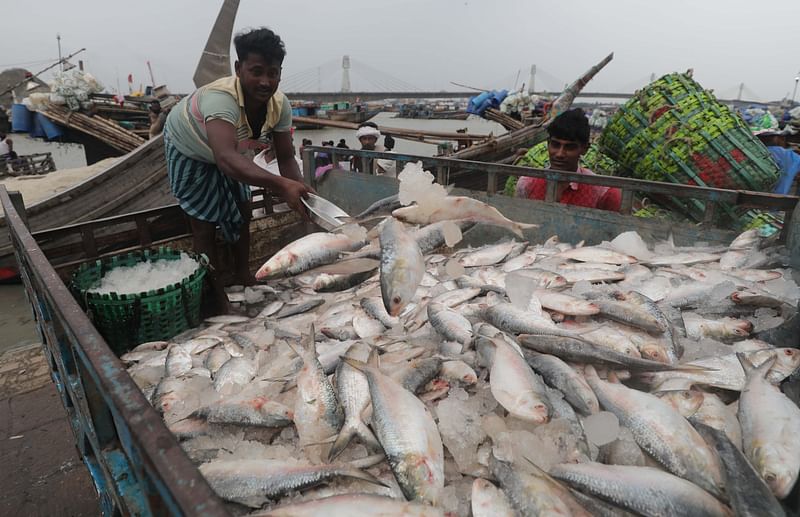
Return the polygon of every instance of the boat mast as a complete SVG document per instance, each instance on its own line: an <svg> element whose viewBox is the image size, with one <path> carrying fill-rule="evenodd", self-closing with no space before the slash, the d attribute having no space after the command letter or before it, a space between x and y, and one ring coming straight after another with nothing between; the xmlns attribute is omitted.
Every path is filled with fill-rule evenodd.
<svg viewBox="0 0 800 517"><path fill-rule="evenodd" d="M194 84L198 88L213 81L231 74L230 49L233 27L239 4L239 0L224 0L193 77Z"/></svg>

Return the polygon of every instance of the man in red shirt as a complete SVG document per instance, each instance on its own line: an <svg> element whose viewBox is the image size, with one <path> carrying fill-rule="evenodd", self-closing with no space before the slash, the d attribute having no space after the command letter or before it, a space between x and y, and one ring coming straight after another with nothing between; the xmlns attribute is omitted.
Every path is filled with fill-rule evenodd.
<svg viewBox="0 0 800 517"><path fill-rule="evenodd" d="M588 149L590 132L588 120L582 109L574 109L557 116L548 128L548 152L551 169L593 175L592 171L580 166L580 158ZM556 195L558 202L565 204L614 211L619 211L621 203L621 194L620 189L574 182L559 182ZM521 177L517 183L516 196L543 201L546 191L546 180L532 177Z"/></svg>

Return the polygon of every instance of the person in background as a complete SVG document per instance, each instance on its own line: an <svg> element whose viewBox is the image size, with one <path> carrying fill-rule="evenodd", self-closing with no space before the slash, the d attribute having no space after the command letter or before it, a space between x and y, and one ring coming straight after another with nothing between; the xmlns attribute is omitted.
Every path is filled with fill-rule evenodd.
<svg viewBox="0 0 800 517"><path fill-rule="evenodd" d="M163 132L163 130L169 110L163 110L159 101L155 100L150 104L148 113L150 122L149 132L149 136L151 139L157 136Z"/></svg>
<svg viewBox="0 0 800 517"><path fill-rule="evenodd" d="M582 110L578 108L563 113L554 119L548 128L548 150L550 169L590 175L595 174L590 170L580 166L580 158L588 150L590 131L588 120ZM614 211L619 211L621 203L621 194L620 189L565 181L557 184L556 201L563 204ZM544 200L547 187L545 178L520 177L516 187L516 196L536 200Z"/></svg>
<svg viewBox="0 0 800 517"><path fill-rule="evenodd" d="M234 75L222 78L200 88L180 101L168 115L164 131L165 151L171 190L190 219L195 251L207 255L216 272L209 275L219 312L227 312L230 308L219 274L221 266L216 247L216 226L220 227L225 241L232 244L235 266L233 282L246 285L255 282L249 270L249 222L251 215L251 185L262 187L281 197L289 207L307 217L302 200L313 190L304 183L295 159L291 132L292 120L289 100L278 90L285 53L284 44L278 35L265 27L238 33L234 39L237 56ZM253 150L263 148L270 136L280 175L267 174L252 161Z"/></svg>
<svg viewBox="0 0 800 517"><path fill-rule="evenodd" d="M787 147L787 138L788 134L792 134L790 129L786 128L782 130L774 129L763 129L754 131L754 135L766 146L774 160L781 170L781 175L773 190L773 193L782 194L793 194L792 186L797 175L800 170L800 155Z"/></svg>
<svg viewBox="0 0 800 517"><path fill-rule="evenodd" d="M375 123L371 122L365 122L360 124L355 135L361 145L361 150L376 151L384 151L383 147L377 144L378 140L381 135L380 131ZM358 172L364 172L362 163L368 161L354 155L351 160L351 170ZM373 174L377 173L377 161L373 159Z"/></svg>
<svg viewBox="0 0 800 517"><path fill-rule="evenodd" d="M344 138L341 138L336 146L336 147L345 149L349 149Z"/></svg>
<svg viewBox="0 0 800 517"><path fill-rule="evenodd" d="M4 172L14 168L15 161L18 157L17 153L13 150L13 141L8 137L6 131L0 128L0 171Z"/></svg>
<svg viewBox="0 0 800 517"><path fill-rule="evenodd" d="M387 159L376 159L377 170L377 174L392 177L397 177L397 166L396 161ZM384 138L384 146L385 152L390 153L392 152L395 145L395 139L390 135L386 135Z"/></svg>

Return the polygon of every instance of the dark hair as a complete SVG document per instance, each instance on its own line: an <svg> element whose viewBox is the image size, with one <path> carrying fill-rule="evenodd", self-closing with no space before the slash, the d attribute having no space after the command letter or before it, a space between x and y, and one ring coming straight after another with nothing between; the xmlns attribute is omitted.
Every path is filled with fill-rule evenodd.
<svg viewBox="0 0 800 517"><path fill-rule="evenodd" d="M385 149L390 150L394 148L395 144L395 139L390 135L386 135L384 138L384 145Z"/></svg>
<svg viewBox="0 0 800 517"><path fill-rule="evenodd" d="M555 118L547 129L549 136L560 139L575 141L585 144L589 144L590 132L589 122L582 109L577 108L565 112Z"/></svg>
<svg viewBox="0 0 800 517"><path fill-rule="evenodd" d="M360 124L359 124L358 128L365 127L371 127L375 129L379 129L377 124L373 122L368 121Z"/></svg>
<svg viewBox="0 0 800 517"><path fill-rule="evenodd" d="M344 143L347 141L343 138L342 137L339 141L339 143Z"/></svg>
<svg viewBox="0 0 800 517"><path fill-rule="evenodd" d="M273 63L282 63L286 54L284 44L280 37L272 31L265 27L254 29L247 29L237 34L234 39L234 44L239 61L244 61L250 53L258 54L268 62Z"/></svg>
<svg viewBox="0 0 800 517"><path fill-rule="evenodd" d="M302 141L302 145L306 146L307 145L313 145L312 140L307 138L303 138Z"/></svg>

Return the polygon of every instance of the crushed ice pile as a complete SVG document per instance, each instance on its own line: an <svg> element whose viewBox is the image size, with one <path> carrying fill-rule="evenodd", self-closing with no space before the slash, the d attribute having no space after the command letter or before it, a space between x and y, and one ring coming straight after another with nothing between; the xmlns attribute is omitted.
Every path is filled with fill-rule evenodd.
<svg viewBox="0 0 800 517"><path fill-rule="evenodd" d="M277 279L261 285L228 287L228 298L242 315L218 316L168 342L145 344L122 357L131 375L205 476L208 466L231 460L229 473L244 486L252 481L242 466L252 459L290 471L329 461L338 466L357 465L384 485L342 477L317 485L243 501L223 484L214 485L236 515L249 511L238 503L265 510L342 494L377 494L404 502L406 498L387 460L370 461L379 449L369 449L359 435L334 460L314 452L330 446L333 436L302 443L299 412L319 398L300 398L300 372L308 370L296 352L313 323L316 329L316 360L339 397L341 357L360 347L376 352L380 371L396 380L423 378L413 391L433 418L444 448L444 484L436 505L443 515L468 517L474 513L476 480L487 480L500 486L498 493L513 494L514 484L500 480L492 466L496 460L512 463L515 475L525 482L557 466L597 462L609 465L663 469L641 444L642 428L629 424L619 407L589 405L584 392L571 392L533 366L531 359L538 356L515 332L487 325L487 307L510 306L507 319L516 317L513 311L536 316L542 332L565 332L641 362L650 352L680 345L677 362L710 361L708 370L646 372L594 363L601 386L616 384L642 396L660 396L685 389L709 406L693 407L695 420L719 426L733 436L739 432L735 406L744 376L734 353L766 351L773 346L750 335L779 325L796 314L800 290L785 266L785 251L777 247L676 247L669 241L649 246L633 231L600 246L583 248L551 239L542 244L525 243L512 254L508 242L426 255L424 276L412 302L395 318L379 310L381 289L379 273L338 292L317 292L303 276ZM518 367L531 375L525 379L544 388L549 415L541 424L515 417L500 401L505 389L526 397L525 389L503 383L517 377ZM644 293L666 317L676 340L627 324L614 295L632 292ZM437 189L431 189L432 175L410 165L401 174L402 201L435 203ZM431 299L447 305L445 325L458 325L463 317L472 339L464 343L447 340L428 312ZM502 371L493 369L502 340L525 358ZM587 385L589 364L567 356L562 362ZM789 349L782 349L786 375L800 364L800 357ZM604 300L603 314L579 315L588 300ZM441 228L448 247L461 240L457 225ZM374 407L363 410L363 423L375 432ZM282 412L285 420L278 424L253 423ZM140 285L144 278L125 272L125 282ZM537 499L558 498L540 485ZM345 232L365 238L362 228L354 225ZM625 257L604 258L608 250L615 250ZM578 395L590 410L578 408ZM722 256L735 263L727 269ZM715 406L717 420L707 416ZM497 507L482 515L500 514Z"/></svg>
<svg viewBox="0 0 800 517"><path fill-rule="evenodd" d="M162 259L151 261L144 261L131 266L122 266L114 268L102 277L99 286L88 291L97 294L108 294L113 292L119 294L135 294L167 287L175 283L179 283L185 278L193 274L200 266L198 262L187 254L182 252L178 260Z"/></svg>

